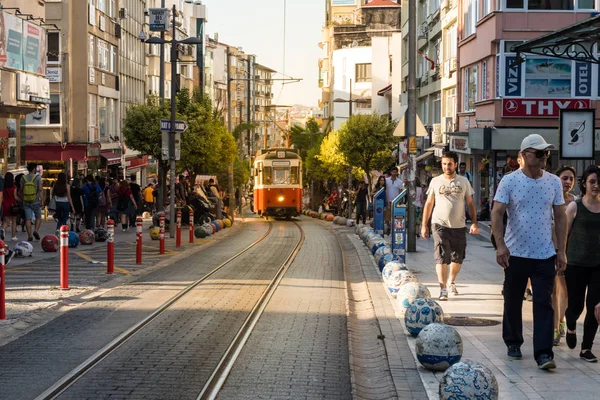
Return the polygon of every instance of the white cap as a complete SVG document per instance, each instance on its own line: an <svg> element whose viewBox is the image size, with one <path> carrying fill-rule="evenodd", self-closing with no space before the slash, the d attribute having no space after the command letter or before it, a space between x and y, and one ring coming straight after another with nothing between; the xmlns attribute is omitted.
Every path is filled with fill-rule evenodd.
<svg viewBox="0 0 600 400"><path fill-rule="evenodd" d="M554 145L547 143L541 135L537 134L531 134L524 138L521 144L520 149L522 151L526 149L531 148L538 150L554 149Z"/></svg>

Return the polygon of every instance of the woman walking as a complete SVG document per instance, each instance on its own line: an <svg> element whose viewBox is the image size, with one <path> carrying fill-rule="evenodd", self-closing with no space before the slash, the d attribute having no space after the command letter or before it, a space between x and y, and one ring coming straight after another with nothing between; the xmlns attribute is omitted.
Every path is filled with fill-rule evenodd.
<svg viewBox="0 0 600 400"><path fill-rule="evenodd" d="M592 165L585 170L580 181L580 186L583 197L569 204L566 211L568 235L567 254L568 265L565 274L568 298L568 306L566 310L566 322L567 326L566 341L569 348L574 349L577 344L576 323L585 306L586 310L586 316L584 321L583 338L581 346L580 358L589 362L597 362L597 358L591 351L593 343L598 327L598 322L595 317L595 307L600 301L600 239L600 167Z"/></svg>
<svg viewBox="0 0 600 400"><path fill-rule="evenodd" d="M555 284L552 297L554 313L554 345L556 346L560 343L561 337L564 337L566 332L564 319L567 305L567 291L565 278L564 273L558 273L555 279ZM575 184L576 176L576 172L574 168L570 166L561 166L555 173L561 180L566 208L572 202L578 199L577 197L571 193Z"/></svg>
<svg viewBox="0 0 600 400"><path fill-rule="evenodd" d="M128 226L128 218L131 213L132 207L137 208L137 204L126 180L122 180L119 185L119 188L116 193L117 197L116 206L117 211L119 215L122 227L122 231L126 233Z"/></svg>
<svg viewBox="0 0 600 400"><path fill-rule="evenodd" d="M72 180L72 184L70 188L73 210L73 211L70 217L70 231L80 232L80 226L84 208L81 187L81 182L79 178L75 178Z"/></svg>
<svg viewBox="0 0 600 400"><path fill-rule="evenodd" d="M57 226L56 230L58 234L62 225L66 225L69 219L70 210L74 210L74 207L71 195L71 189L67 181L66 173L62 172L58 174L57 179L50 192L50 199L54 198L56 203L56 212L55 217L57 222Z"/></svg>
<svg viewBox="0 0 600 400"><path fill-rule="evenodd" d="M12 240L17 241L18 239L16 235L17 229L17 217L20 213L21 208L19 205L18 191L14 181L14 177L11 172L7 172L4 179L4 186L2 203L4 220L2 225L4 232L10 222L12 233Z"/></svg>

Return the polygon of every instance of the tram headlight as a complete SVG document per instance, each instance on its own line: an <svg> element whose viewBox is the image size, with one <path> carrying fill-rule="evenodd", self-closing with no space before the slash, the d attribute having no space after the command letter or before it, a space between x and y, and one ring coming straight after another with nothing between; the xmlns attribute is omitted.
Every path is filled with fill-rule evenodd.
<svg viewBox="0 0 600 400"><path fill-rule="evenodd" d="M278 199L279 202L283 202L284 200L284 196L279 196Z"/></svg>

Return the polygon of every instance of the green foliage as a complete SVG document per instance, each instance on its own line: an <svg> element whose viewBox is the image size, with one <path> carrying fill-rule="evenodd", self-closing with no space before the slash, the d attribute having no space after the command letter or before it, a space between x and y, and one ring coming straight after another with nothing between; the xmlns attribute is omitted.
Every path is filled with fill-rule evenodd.
<svg viewBox="0 0 600 400"><path fill-rule="evenodd" d="M250 166L248 161L243 160L236 156L233 165L234 188L247 184L250 178ZM225 166L217 172L217 177L219 185L223 187L226 192L229 188L229 166Z"/></svg>
<svg viewBox="0 0 600 400"><path fill-rule="evenodd" d="M250 123L244 122L235 127L232 133L233 136L236 142L237 142L245 131L250 130L254 130L258 125Z"/></svg>
<svg viewBox="0 0 600 400"><path fill-rule="evenodd" d="M366 172L370 184L371 179L370 172L374 169L381 169L385 168L394 162L391 150L398 140L392 136L397 122L389 119L387 115L381 115L374 113L369 115L354 115L343 125L339 131L339 136L338 149L352 167L359 168Z"/></svg>
<svg viewBox="0 0 600 400"><path fill-rule="evenodd" d="M328 179L340 182L347 178L348 174L348 162L345 155L340 150L340 131L332 131L323 140L321 144L319 153L316 157L321 163L321 165L326 171Z"/></svg>
<svg viewBox="0 0 600 400"><path fill-rule="evenodd" d="M128 148L138 151L142 154L151 156L158 160L161 160L161 154L162 142L160 128L160 119L169 119L169 111L166 106L161 107L157 97L149 97L146 104L135 105L126 110L126 116L123 125L123 135Z"/></svg>

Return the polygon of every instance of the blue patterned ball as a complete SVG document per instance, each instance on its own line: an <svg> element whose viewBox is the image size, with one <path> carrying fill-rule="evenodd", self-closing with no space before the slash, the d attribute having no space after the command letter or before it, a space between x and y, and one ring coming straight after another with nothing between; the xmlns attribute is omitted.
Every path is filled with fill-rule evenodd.
<svg viewBox="0 0 600 400"><path fill-rule="evenodd" d="M389 246L385 245L376 250L374 254L374 258L376 263L379 263L380 259L386 254L391 254L391 249Z"/></svg>
<svg viewBox="0 0 600 400"><path fill-rule="evenodd" d="M453 365L446 370L440 382L439 389L439 396L440 400L468 399L497 400L499 396L499 390L497 380L489 368L479 363L469 360L464 360Z"/></svg>
<svg viewBox="0 0 600 400"><path fill-rule="evenodd" d="M376 254L374 253L380 248L386 246L386 244L384 240L382 239L381 241L377 242L375 242L371 248L371 250L372 254Z"/></svg>
<svg viewBox="0 0 600 400"><path fill-rule="evenodd" d="M382 277L383 281L387 284L388 279L390 279L393 273L401 270L405 271L409 271L405 264L401 263L397 261L392 261L387 263L384 267L382 271Z"/></svg>
<svg viewBox="0 0 600 400"><path fill-rule="evenodd" d="M418 360L425 368L436 371L444 371L454 364L460 361L462 356L463 348L462 340L458 332L452 327L448 325L437 323L432 323L423 328L417 337L415 344L415 350Z"/></svg>
<svg viewBox="0 0 600 400"><path fill-rule="evenodd" d="M444 316L442 307L435 301L431 299L417 298L410 304L405 313L405 325L410 334L414 337L418 336L418 335L424 327L432 323L444 323Z"/></svg>
<svg viewBox="0 0 600 400"><path fill-rule="evenodd" d="M430 298L431 295L427 287L420 283L416 282L410 282L400 286L397 296L397 301L400 308L403 314L413 301L418 298Z"/></svg>
<svg viewBox="0 0 600 400"><path fill-rule="evenodd" d="M379 259L378 266L380 272L382 271L385 265L389 262L393 261L394 259L393 255L390 253L386 253Z"/></svg>
<svg viewBox="0 0 600 400"><path fill-rule="evenodd" d="M400 270L393 273L390 279L388 280L387 285L388 290L392 296L392 297L396 297L400 287L408 283L414 282L418 282L417 278L413 275L411 271L405 270Z"/></svg>

